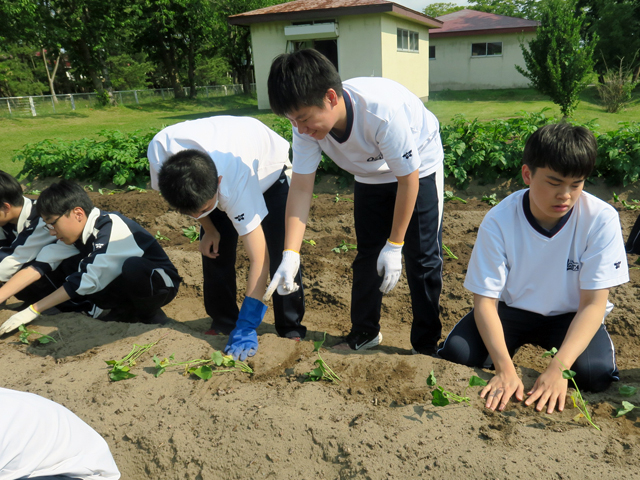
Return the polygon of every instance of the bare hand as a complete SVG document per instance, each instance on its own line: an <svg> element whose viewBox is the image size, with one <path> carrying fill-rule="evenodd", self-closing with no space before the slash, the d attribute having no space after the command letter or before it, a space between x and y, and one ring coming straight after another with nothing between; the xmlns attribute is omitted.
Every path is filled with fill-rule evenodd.
<svg viewBox="0 0 640 480"><path fill-rule="evenodd" d="M502 412L514 393L517 401L523 401L524 385L518 376L515 372L511 374L503 373L499 373L494 376L483 389L480 394L481 399L486 397L486 402L485 407L493 411L497 409Z"/></svg>
<svg viewBox="0 0 640 480"><path fill-rule="evenodd" d="M200 238L199 249L200 253L205 256L214 259L219 256L218 249L219 251L220 235L217 230L214 232L209 232L205 231L201 239Z"/></svg>
<svg viewBox="0 0 640 480"><path fill-rule="evenodd" d="M568 382L567 380L563 379L562 372L553 361L549 366L546 371L541 374L536 381L532 389L526 394L530 397L524 403L528 406L537 401L536 410L541 412L546 404L547 406L547 413L551 415L556 407L559 412L563 411L565 404Z"/></svg>

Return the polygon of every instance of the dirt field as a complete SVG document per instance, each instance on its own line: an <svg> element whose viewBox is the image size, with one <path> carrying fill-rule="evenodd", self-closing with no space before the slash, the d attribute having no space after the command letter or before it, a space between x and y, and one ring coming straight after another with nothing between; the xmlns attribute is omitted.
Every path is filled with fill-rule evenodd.
<svg viewBox="0 0 640 480"><path fill-rule="evenodd" d="M547 415L513 402L503 414L484 410L478 388L471 389L471 406L433 407L425 379L432 369L443 387L460 394L472 374L488 379L492 372L468 368L430 357L410 354L409 333L411 318L408 290L405 279L383 300L383 345L363 354L342 354L323 349L321 355L342 379L341 384L303 382L304 374L314 368L313 342L326 333L329 347L349 331L350 266L356 252L333 253L342 240L355 244L352 194L323 193L313 200L307 239L317 243L303 247L303 255L309 335L302 343L276 337L271 309L259 330L260 350L250 362L255 374L225 373L206 381L184 376L176 368L155 379L152 356L167 357L173 353L177 361L206 357L225 346L228 337L203 336L210 324L203 307L200 254L180 230L195 222L170 210L156 192L91 195L98 208L121 211L154 234L158 231L171 239L160 241L185 280L178 296L165 310L175 322L159 327L137 324L104 323L71 313L42 317L33 323L34 329L61 339L55 344L28 346L19 343L17 333L0 339L0 386L37 393L67 406L106 438L124 479L406 479L421 478L552 479L640 478L640 417L633 411L624 418L614 418L614 411L624 399L640 405L640 394L625 399L617 391L621 384L640 387L639 269L631 269L631 282L612 291L611 298L616 307L606 322L617 350L622 381L600 394L584 394L601 433L589 426L569 404L563 413ZM489 206L474 198L466 204L451 201L445 205L444 242L459 258L445 258L441 309L445 335L470 307L473 296L461 286L478 227ZM123 358L135 344L145 344L162 339L134 368L136 378L110 383L104 361ZM528 389L546 364L538 348L523 348L514 359ZM625 239L639 211L621 210ZM239 291L243 290L248 260L239 255ZM472 187L459 195L481 197L488 187ZM501 199L511 187L508 183L496 191ZM611 199L610 190L600 189L603 198ZM0 310L0 321L13 312Z"/></svg>

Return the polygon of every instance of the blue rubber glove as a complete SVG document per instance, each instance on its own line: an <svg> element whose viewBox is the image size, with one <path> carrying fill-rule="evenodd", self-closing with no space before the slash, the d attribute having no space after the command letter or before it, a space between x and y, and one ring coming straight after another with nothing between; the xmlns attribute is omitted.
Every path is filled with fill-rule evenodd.
<svg viewBox="0 0 640 480"><path fill-rule="evenodd" d="M266 312L268 307L258 300L250 297L245 297L239 313L235 328L230 334L229 339L224 351L226 353L232 355L235 360L243 361L249 356L253 356L257 352L258 346L257 334L256 330L262 321Z"/></svg>

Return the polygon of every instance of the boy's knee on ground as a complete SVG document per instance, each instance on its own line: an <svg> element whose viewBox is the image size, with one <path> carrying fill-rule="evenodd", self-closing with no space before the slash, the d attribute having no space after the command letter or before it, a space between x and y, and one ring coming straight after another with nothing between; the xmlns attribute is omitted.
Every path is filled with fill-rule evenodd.
<svg viewBox="0 0 640 480"><path fill-rule="evenodd" d="M476 366L482 363L482 360L479 361L477 353L473 352L470 344L464 337L456 335L450 335L446 340L442 348L438 351L438 355L444 359L459 364L470 366Z"/></svg>

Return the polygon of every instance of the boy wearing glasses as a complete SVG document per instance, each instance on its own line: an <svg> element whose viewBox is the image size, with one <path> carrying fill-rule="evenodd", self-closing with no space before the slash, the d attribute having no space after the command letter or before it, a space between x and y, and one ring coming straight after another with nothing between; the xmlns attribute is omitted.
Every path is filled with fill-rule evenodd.
<svg viewBox="0 0 640 480"><path fill-rule="evenodd" d="M83 188L76 184L64 180L44 190L38 200L38 209L45 223L44 228L56 242L43 248L30 266L15 274L0 290L0 302L19 292L61 266L64 261L76 257L78 267L64 276L60 287L8 319L0 328L0 334L7 333L34 320L44 311L57 306L62 310L81 310L97 319L104 309L112 310L102 319L149 323L165 323L167 318L160 308L175 298L181 279L176 269L154 237L136 223L118 213L108 213L95 208Z"/></svg>
<svg viewBox="0 0 640 480"><path fill-rule="evenodd" d="M204 283L203 288L206 313L212 318L211 329L205 333L230 335L226 351L242 360L256 353L258 346L256 330L268 309L262 302L269 271L272 276L281 261L284 242L284 218L289 186L285 170L291 166L289 159L289 143L256 119L245 117L217 116L179 123L166 128L154 137L148 148L152 188L158 189L173 208L198 220L201 225L200 251L202 255ZM276 330L279 336L296 340L304 338L307 328L301 324L304 313L304 297L301 289L293 295L272 297ZM246 290L242 306L238 309L236 293L236 252L239 237L250 260ZM299 271L294 281L302 287L301 276Z"/></svg>

